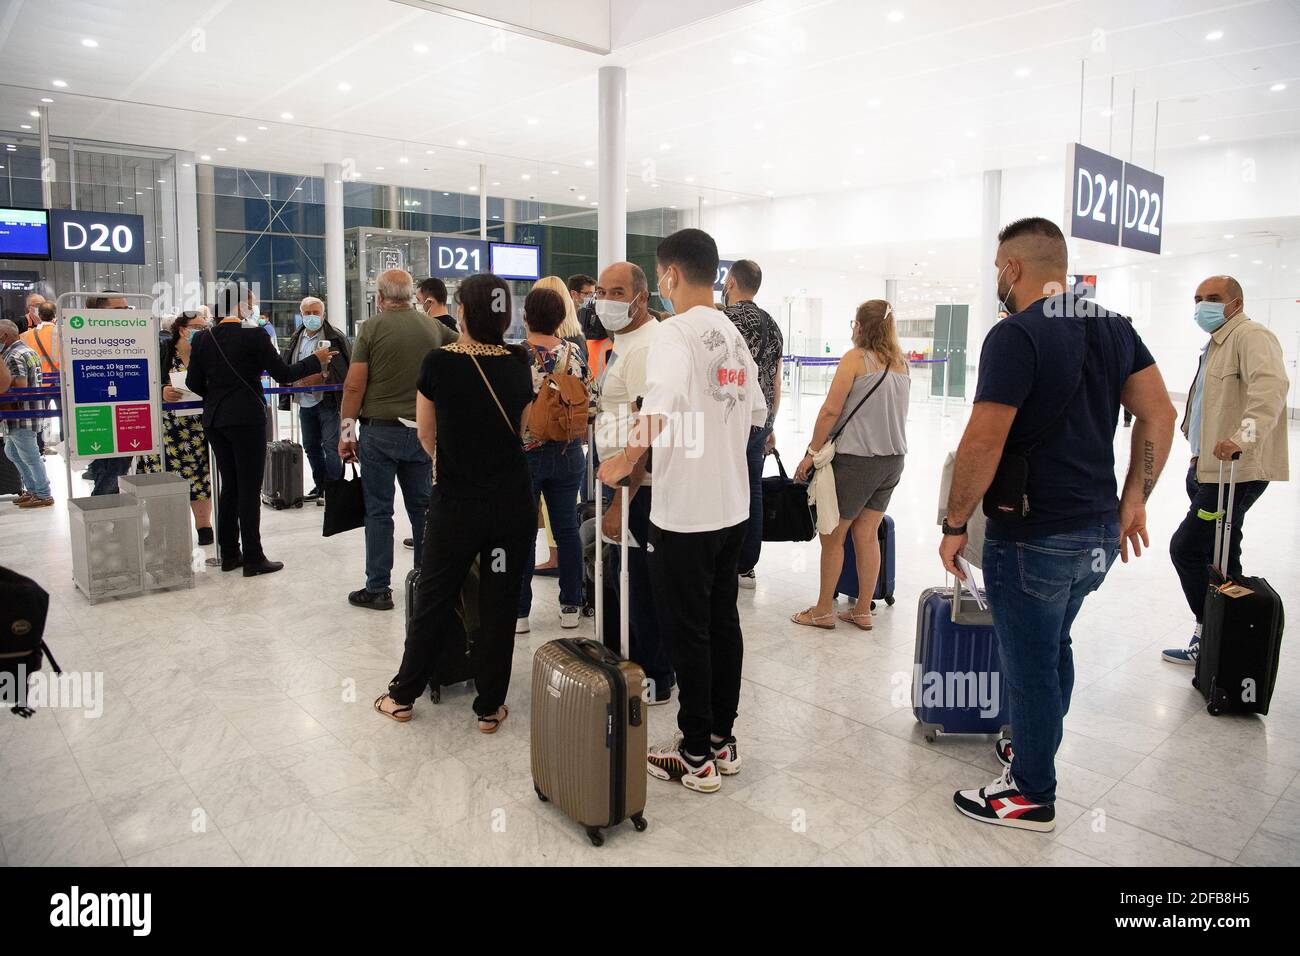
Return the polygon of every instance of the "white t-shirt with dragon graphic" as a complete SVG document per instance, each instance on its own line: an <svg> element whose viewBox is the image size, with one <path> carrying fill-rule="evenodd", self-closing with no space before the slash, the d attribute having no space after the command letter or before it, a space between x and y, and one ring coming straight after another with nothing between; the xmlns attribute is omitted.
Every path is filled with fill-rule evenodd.
<svg viewBox="0 0 1300 956"><path fill-rule="evenodd" d="M736 326L720 311L700 305L662 322L646 359L646 386L642 414L664 416L665 427L652 452L654 491L650 520L662 530L687 533L711 531L731 527L749 519L749 482L746 450L751 428L765 425L767 408L751 353Z"/></svg>

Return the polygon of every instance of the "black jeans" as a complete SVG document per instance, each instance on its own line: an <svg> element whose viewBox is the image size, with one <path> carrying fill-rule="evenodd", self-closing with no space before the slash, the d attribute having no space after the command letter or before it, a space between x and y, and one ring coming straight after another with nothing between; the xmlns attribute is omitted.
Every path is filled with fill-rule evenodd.
<svg viewBox="0 0 1300 956"><path fill-rule="evenodd" d="M454 632L455 605L475 557L480 561L479 615L480 629L472 651L477 693L473 711L480 716L492 715L506 700L511 674L516 610L525 563L532 564L536 529L535 513L524 474L516 501L460 499L443 499L435 485L427 512L417 599L417 611L409 627L399 672L389 685L389 694L397 704L412 705L427 684L433 666L442 656L441 642Z"/></svg>
<svg viewBox="0 0 1300 956"><path fill-rule="evenodd" d="M761 555L763 523L763 509L762 478L765 460L767 440L772 429L763 427L751 427L746 453L750 487L750 514L745 539L738 563L739 570L744 573L753 572Z"/></svg>
<svg viewBox="0 0 1300 956"><path fill-rule="evenodd" d="M731 527L713 531L689 533L665 531L652 523L649 530L650 570L659 613L660 635L665 640L676 673L679 690L678 722L686 752L695 756L708 756L711 733L725 738L731 735L739 701L743 652L743 642L737 606L739 554L745 538L748 520Z"/></svg>
<svg viewBox="0 0 1300 956"><path fill-rule="evenodd" d="M119 494L119 478L127 474L133 459L129 457L94 459L88 467L93 483L92 496Z"/></svg>
<svg viewBox="0 0 1300 956"><path fill-rule="evenodd" d="M1216 521L1199 518L1198 510L1214 513L1218 502L1218 484L1198 482L1194 463L1186 475L1186 488L1190 501L1188 513L1171 538L1170 554L1189 606L1197 622L1201 622L1209 581L1209 567L1212 563ZM1267 481L1237 482L1234 498L1227 571L1230 576L1241 575L1241 549L1245 514L1269 485Z"/></svg>
<svg viewBox="0 0 1300 956"><path fill-rule="evenodd" d="M267 446L264 425L257 424L233 426L208 426L206 433L215 455L220 482L218 505L217 538L221 556L225 559L238 554L242 537L244 562L252 564L264 559L260 536L261 497Z"/></svg>

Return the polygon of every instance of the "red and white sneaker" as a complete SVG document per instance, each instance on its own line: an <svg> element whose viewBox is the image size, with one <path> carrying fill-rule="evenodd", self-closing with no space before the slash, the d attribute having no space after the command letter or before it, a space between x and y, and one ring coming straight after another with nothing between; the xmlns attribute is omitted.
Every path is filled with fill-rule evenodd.
<svg viewBox="0 0 1300 956"><path fill-rule="evenodd" d="M719 771L713 759L709 758L697 764L687 759L681 748L682 738L678 737L671 745L651 748L647 756L647 773L661 780L679 780L686 788L703 793L717 792L722 787Z"/></svg>
<svg viewBox="0 0 1300 956"><path fill-rule="evenodd" d="M1024 796L1016 785L1009 767L1000 778L986 787L975 790L957 791L954 795L954 804L961 813L973 819L996 825L1042 832L1051 832L1055 826L1055 814L1053 805L1035 803Z"/></svg>
<svg viewBox="0 0 1300 956"><path fill-rule="evenodd" d="M712 746L712 758L716 765L719 773L723 775L734 775L739 773L741 768L741 760L737 747L735 737L732 736L720 743Z"/></svg>
<svg viewBox="0 0 1300 956"><path fill-rule="evenodd" d="M998 739L995 744L995 752L998 760L1003 767L1010 767L1014 756L1011 738L1007 737L1003 737Z"/></svg>

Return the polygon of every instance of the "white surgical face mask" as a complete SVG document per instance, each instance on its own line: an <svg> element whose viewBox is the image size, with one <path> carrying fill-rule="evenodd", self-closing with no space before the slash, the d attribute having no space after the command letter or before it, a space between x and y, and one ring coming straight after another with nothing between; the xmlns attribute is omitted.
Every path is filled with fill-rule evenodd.
<svg viewBox="0 0 1300 956"><path fill-rule="evenodd" d="M615 334L625 329L632 321L629 303L610 299L598 299L595 304L596 315L606 330Z"/></svg>

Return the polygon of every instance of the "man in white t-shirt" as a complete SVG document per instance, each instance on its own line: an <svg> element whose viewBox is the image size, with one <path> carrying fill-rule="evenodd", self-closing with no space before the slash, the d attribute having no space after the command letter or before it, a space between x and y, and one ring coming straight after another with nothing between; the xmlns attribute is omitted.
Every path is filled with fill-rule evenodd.
<svg viewBox="0 0 1300 956"><path fill-rule="evenodd" d="M625 447L603 461L599 478L612 487L634 474L654 445L649 467L655 479L647 546L662 635L666 641L678 679L680 739L649 751L647 770L656 777L681 781L688 789L710 793L720 788L720 776L738 773L741 764L732 730L739 702L743 643L737 607L737 565L749 515L749 483L746 451L751 427L766 423L767 408L751 353L737 328L713 306L713 287L719 260L716 242L700 229L683 229L663 239L657 250L658 293L673 304L674 316L661 324L647 355L645 392L640 415Z"/></svg>
<svg viewBox="0 0 1300 956"><path fill-rule="evenodd" d="M604 269L596 286L595 313L614 341L598 382L599 401L595 436L599 461L615 456L625 446L632 426L638 418L637 404L647 392L646 370L648 353L660 326L648 309L649 288L644 271L631 262L617 262ZM644 545L648 538L652 501L651 477L645 470L643 460L629 476L629 536L636 546L629 548L629 658L641 666L650 684L649 705L664 704L670 700L675 677L667 648L661 639L647 552ZM608 505L603 516L604 537L617 542L621 534L621 493L606 494Z"/></svg>

